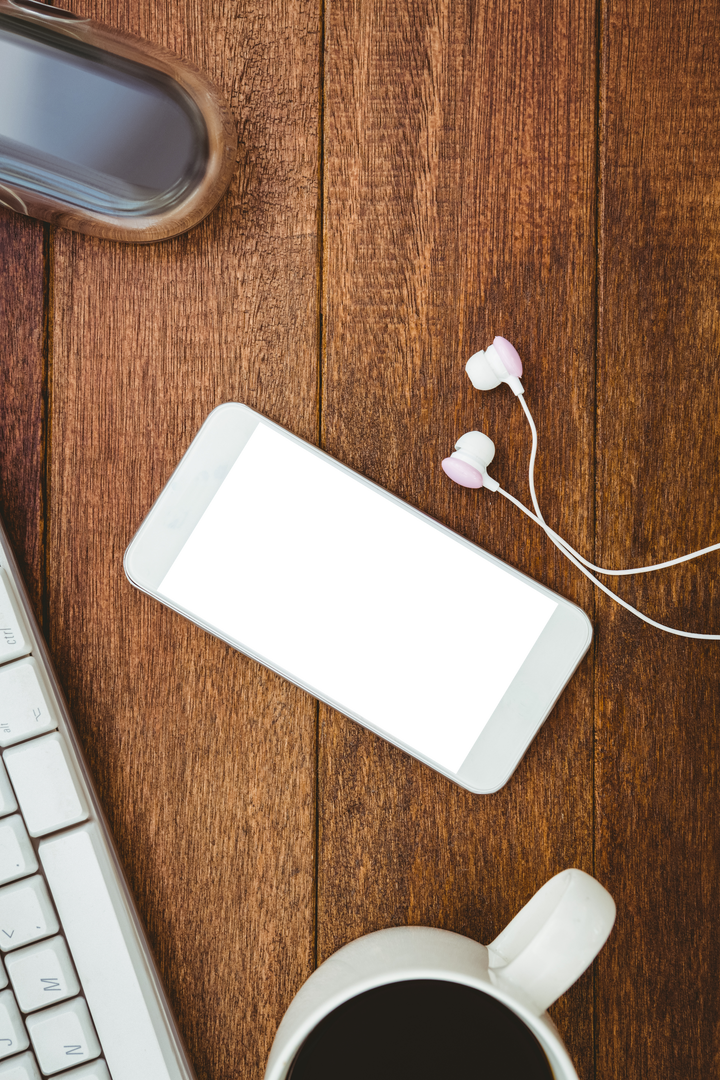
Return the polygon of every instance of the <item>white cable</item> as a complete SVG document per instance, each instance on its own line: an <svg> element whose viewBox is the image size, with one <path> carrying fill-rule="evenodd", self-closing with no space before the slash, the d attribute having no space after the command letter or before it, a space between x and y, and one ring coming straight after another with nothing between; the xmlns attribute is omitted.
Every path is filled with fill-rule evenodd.
<svg viewBox="0 0 720 1080"><path fill-rule="evenodd" d="M545 525L544 519L539 507L534 484L534 477L535 463L538 446L538 438L536 426L527 405L523 394L518 396L518 398L528 421L531 430L532 444L528 476L532 504L538 519Z"/></svg>
<svg viewBox="0 0 720 1080"><path fill-rule="evenodd" d="M599 568L581 556L570 544L547 526L546 533L561 546L576 557L585 566L598 573L610 576L622 576L648 573L683 563L716 550L720 549L720 544L715 544L672 560L648 566L621 570L614 570Z"/></svg>
<svg viewBox="0 0 720 1080"><path fill-rule="evenodd" d="M570 553L586 567L598 573L610 576L621 576L647 573L680 564L716 550L720 550L720 542L671 560L647 566L620 570L613 570L599 567L592 563L577 552L567 541L548 526L540 510L535 490L534 479L534 472L538 443L537 430L523 395L518 397L531 429L532 445L528 475L531 498L537 519L556 546L565 549Z"/></svg>
<svg viewBox="0 0 720 1080"><path fill-rule="evenodd" d="M651 626L684 638L711 640L720 640L720 634L705 634L682 631L657 622L642 613L610 590L584 567L558 540L552 530L548 528L544 521L513 496L499 486L498 491L535 522L542 527L556 547L590 580L603 592L626 609Z"/></svg>

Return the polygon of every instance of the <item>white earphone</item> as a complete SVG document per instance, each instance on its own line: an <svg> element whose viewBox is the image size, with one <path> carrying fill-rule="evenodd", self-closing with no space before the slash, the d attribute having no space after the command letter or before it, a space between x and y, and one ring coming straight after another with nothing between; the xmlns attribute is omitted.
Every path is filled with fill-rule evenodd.
<svg viewBox="0 0 720 1080"><path fill-rule="evenodd" d="M463 435L455 445L455 450L451 457L442 461L442 468L451 479L463 486L470 488L486 487L489 491L498 491L499 483L487 475L487 468L494 458L495 447L491 439L481 432L472 431Z"/></svg>
<svg viewBox="0 0 720 1080"><path fill-rule="evenodd" d="M688 561L720 548L720 542L660 564L621 570L612 570L596 566L582 556L566 541L547 525L539 507L534 484L534 472L537 449L537 430L524 397L524 389L520 380L522 365L519 355L511 343L498 335L486 350L475 353L467 362L466 370L475 389L489 390L505 382L519 400L530 426L532 441L528 475L533 512L517 499L501 488L498 482L488 475L487 470L494 457L495 448L491 439L479 431L468 432L457 441L454 452L442 461L442 468L449 478L462 486L473 488L483 487L500 493L539 525L558 549L603 592L649 625L678 636L695 639L720 640L720 634L702 634L679 630L657 622L640 612L610 590L589 571L610 576L620 576L652 572Z"/></svg>
<svg viewBox="0 0 720 1080"><path fill-rule="evenodd" d="M466 371L474 387L481 390L491 390L503 382L510 386L516 396L525 393L519 378L522 374L522 362L513 345L503 337L496 336L492 344L484 351L480 351L472 355L466 365Z"/></svg>

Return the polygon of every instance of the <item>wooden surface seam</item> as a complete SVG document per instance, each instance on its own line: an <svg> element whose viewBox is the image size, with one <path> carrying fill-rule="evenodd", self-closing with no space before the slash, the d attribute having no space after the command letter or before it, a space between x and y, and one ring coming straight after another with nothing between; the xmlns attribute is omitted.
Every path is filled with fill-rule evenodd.
<svg viewBox="0 0 720 1080"><path fill-rule="evenodd" d="M597 875L619 905L616 927L594 966L550 1010L583 1080L703 1078L720 1069L720 947L716 933L720 846L718 795L720 668L716 644L663 636L595 592L528 520L498 496L452 487L438 464L465 430L483 429L497 444L491 475L527 502L528 425L510 391L474 392L462 369L469 355L503 333L524 357L526 398L540 430L537 495L550 524L599 565L626 566L661 560L719 539L720 245L720 10L716 2L648 5L636 0L488 0L456 5L447 0L150 0L75 0L73 10L166 46L201 67L220 88L239 126L238 169L216 211L188 235L147 247L101 241L0 211L0 332L3 444L0 503L79 730L135 896L200 1080L260 1080L279 1018L313 968L344 943L380 927L409 924L444 927L488 943L552 873L574 865ZM242 400L582 606L595 623L595 642L509 783L493 796L473 796L134 590L122 576L122 552L211 407ZM610 585L625 599L670 625L720 633L717 552L695 563Z"/></svg>

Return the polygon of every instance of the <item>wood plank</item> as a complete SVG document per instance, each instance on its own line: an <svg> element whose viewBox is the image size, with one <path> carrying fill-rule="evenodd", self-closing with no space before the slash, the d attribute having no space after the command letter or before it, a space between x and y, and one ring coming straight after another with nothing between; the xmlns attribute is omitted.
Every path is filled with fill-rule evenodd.
<svg viewBox="0 0 720 1080"><path fill-rule="evenodd" d="M178 4L78 0L77 11L162 43L201 66L224 89L240 128L239 169L229 192L212 216L187 236L146 248L107 242L58 230L55 251L55 358L53 376L49 580L52 646L128 875L200 1077L260 1076L279 1018L313 965L316 705L310 698L134 591L122 576L122 552L208 411L225 400L244 400L311 440L318 432L317 208L318 204L319 4L183 0Z"/></svg>
<svg viewBox="0 0 720 1080"><path fill-rule="evenodd" d="M521 411L508 390L481 395L473 391L462 369L467 356L502 333L515 342L527 364L526 393L541 432L538 493L550 519L581 547L592 550L593 503L595 32L593 4L496 2L478 5L388 0L369 5L332 0L326 5L325 208L323 444L331 453L593 612L593 592L514 508L487 493L462 491L448 482L439 465L461 433L479 426L497 442L494 474L504 487L526 499L529 438ZM593 681L588 657L508 785L493 796L472 796L337 714L321 708L319 783L318 959L366 931L403 923L443 926L487 943L552 874L573 865L592 872ZM593 987L589 973L552 1011L583 1078L593 1075Z"/></svg>
<svg viewBox="0 0 720 1080"><path fill-rule="evenodd" d="M46 247L50 245L51 228L0 206L0 358L0 422L2 433L2 468L0 472L0 510L22 570L37 617L43 623L44 534L43 530L46 402L45 397L49 344L45 319L45 295Z"/></svg>
<svg viewBox="0 0 720 1080"><path fill-rule="evenodd" d="M660 3L648 6L635 0L614 0L604 5L602 95L601 295L598 356L598 553L603 565L628 566L663 560L718 540L720 513L718 402L720 375L716 284L720 267L720 196L717 183L717 136L720 114L717 74L720 62L720 16L716 5ZM681 640L644 626L605 601L597 647L597 867L619 904L614 946L600 957L598 983L598 1075L605 1077L703 1077L717 1074L720 1005L716 886L720 873L720 825L717 812L720 700L718 644ZM720 632L719 558L716 554L690 565L621 584L622 595L661 622L701 632Z"/></svg>

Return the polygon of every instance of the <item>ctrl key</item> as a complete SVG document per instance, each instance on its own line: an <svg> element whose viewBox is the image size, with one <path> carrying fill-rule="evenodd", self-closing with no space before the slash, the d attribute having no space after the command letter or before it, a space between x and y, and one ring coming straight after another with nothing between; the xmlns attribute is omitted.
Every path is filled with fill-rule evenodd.
<svg viewBox="0 0 720 1080"><path fill-rule="evenodd" d="M44 1076L51 1075L100 1056L101 1050L86 1003L83 998L75 998L27 1016L26 1021L31 1041Z"/></svg>

